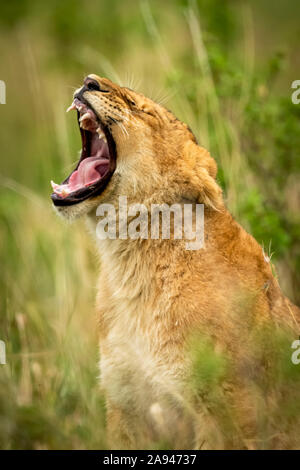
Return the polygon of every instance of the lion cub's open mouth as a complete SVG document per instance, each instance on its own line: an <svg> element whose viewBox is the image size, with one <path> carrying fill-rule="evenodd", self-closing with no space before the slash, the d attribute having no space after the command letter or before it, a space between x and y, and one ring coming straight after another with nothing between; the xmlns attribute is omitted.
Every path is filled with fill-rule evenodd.
<svg viewBox="0 0 300 470"><path fill-rule="evenodd" d="M53 192L51 196L54 204L58 206L63 206L76 204L90 197L99 195L104 189L108 183L116 167L116 146L113 138L107 126L102 123L88 103L83 99L75 98L72 104L67 111L77 109L77 116L81 134L82 144L81 156L75 169L60 185L51 181Z"/></svg>

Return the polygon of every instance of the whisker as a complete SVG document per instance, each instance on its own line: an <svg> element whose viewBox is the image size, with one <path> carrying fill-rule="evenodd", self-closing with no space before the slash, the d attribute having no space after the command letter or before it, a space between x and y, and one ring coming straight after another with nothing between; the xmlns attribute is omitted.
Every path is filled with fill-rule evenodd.
<svg viewBox="0 0 300 470"><path fill-rule="evenodd" d="M122 123L119 123L119 125L122 130L125 137L127 137L125 136L129 137L128 131L127 130Z"/></svg>

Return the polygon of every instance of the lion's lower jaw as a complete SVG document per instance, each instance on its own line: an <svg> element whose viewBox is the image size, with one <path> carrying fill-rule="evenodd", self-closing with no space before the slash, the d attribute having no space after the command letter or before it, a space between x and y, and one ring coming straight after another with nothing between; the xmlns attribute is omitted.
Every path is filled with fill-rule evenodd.
<svg viewBox="0 0 300 470"><path fill-rule="evenodd" d="M96 210L97 204L94 200L90 199L73 205L65 206L52 206L57 214L64 219L70 222L85 216Z"/></svg>

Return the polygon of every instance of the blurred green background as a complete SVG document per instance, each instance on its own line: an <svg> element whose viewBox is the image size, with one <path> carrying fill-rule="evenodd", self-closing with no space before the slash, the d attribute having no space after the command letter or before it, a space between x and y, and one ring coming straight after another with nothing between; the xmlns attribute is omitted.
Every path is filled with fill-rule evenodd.
<svg viewBox="0 0 300 470"><path fill-rule="evenodd" d="M209 149L219 166L218 179L223 188L227 204L237 220L252 233L275 262L282 290L293 300L299 303L300 256L299 235L300 106L291 103L291 82L299 78L300 1L175 0L123 1L70 0L45 2L34 0L11 0L0 4L0 79L6 82L6 105L0 105L0 147L1 151L0 190L1 245L0 338L7 343L7 365L0 365L0 448L52 449L57 448L105 448L104 401L98 389L98 356L96 319L94 305L97 265L92 246L82 221L67 225L55 215L50 202L50 179L59 182L72 170L81 143L74 115L65 113L74 90L88 73L96 73L133 88L164 104L191 127L201 144Z"/></svg>

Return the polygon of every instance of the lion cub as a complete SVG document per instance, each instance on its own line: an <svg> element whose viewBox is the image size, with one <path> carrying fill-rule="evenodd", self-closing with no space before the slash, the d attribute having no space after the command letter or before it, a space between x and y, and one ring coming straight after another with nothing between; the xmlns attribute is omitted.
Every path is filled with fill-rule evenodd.
<svg viewBox="0 0 300 470"><path fill-rule="evenodd" d="M244 448L257 446L253 442L259 417L251 391L256 377L268 370L268 361L259 361L253 342L258 332L278 328L298 332L299 310L284 297L260 246L232 217L224 205L221 189L216 180L217 166L208 151L198 145L190 129L169 111L142 95L94 75L89 75L81 88L76 91L70 109L76 109L82 140L82 153L76 168L61 185L53 183L52 200L58 212L68 218L86 216L95 235L100 216L110 230L95 237L101 263L97 301L99 316L101 385L107 399L107 424L111 447L140 448L162 445L174 448ZM183 214L187 204L190 208L190 231L196 231L198 206L204 207L204 230L201 248L187 249L188 236L185 230L178 237L178 213ZM219 407L207 397L228 397L231 409L227 420L234 419L234 424L227 433L222 431L220 423L226 412L226 407ZM166 237L162 227L152 227L148 217L153 206L161 210L160 218L169 213ZM195 370L192 351L197 350L202 379L206 380L206 387L194 388ZM124 215L119 201L125 199L131 212ZM228 375L222 372L223 356L230 366ZM133 218L140 210L139 223ZM214 368L222 373L211 375Z"/></svg>

